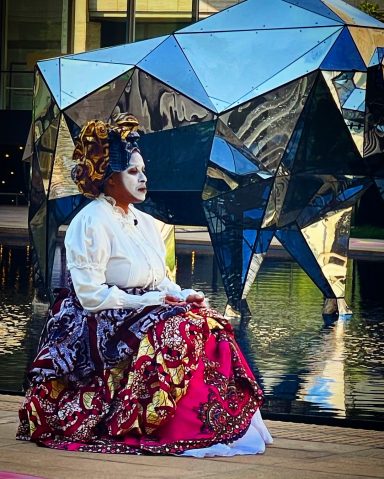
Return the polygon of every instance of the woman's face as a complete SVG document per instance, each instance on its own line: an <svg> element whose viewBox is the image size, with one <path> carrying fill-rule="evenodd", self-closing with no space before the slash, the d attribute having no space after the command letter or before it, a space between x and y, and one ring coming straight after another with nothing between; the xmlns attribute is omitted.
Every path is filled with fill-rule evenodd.
<svg viewBox="0 0 384 479"><path fill-rule="evenodd" d="M113 173L107 183L107 188L105 188L105 193L111 196L115 199L118 206L124 207L132 203L139 203L144 201L146 196L147 190L146 185L147 179L145 173L145 165L142 156L138 151L134 151L131 156L128 168L121 172L117 172Z"/></svg>

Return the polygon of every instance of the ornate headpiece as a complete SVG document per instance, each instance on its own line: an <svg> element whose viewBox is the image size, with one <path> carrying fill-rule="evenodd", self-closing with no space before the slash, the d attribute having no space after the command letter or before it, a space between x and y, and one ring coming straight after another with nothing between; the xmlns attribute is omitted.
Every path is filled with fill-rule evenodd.
<svg viewBox="0 0 384 479"><path fill-rule="evenodd" d="M75 149L73 155L73 160L77 163L73 168L71 173L73 181L77 184L80 192L89 198L96 198L102 191L105 180L114 172L124 171L128 167L130 158L133 151L139 151L136 141L138 140L139 136L138 130L139 124L138 120L132 115L123 113L114 118L115 125L113 126L100 120L91 120L83 127L75 144Z"/></svg>

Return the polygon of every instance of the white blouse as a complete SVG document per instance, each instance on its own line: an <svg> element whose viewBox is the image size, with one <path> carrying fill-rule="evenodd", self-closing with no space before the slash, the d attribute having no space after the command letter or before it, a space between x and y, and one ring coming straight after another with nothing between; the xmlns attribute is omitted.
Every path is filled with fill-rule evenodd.
<svg viewBox="0 0 384 479"><path fill-rule="evenodd" d="M70 272L76 294L83 308L93 312L105 309L138 308L143 306L163 304L167 293L182 299L196 292L190 289L181 290L180 286L166 278L165 257L165 247L159 231L153 218L149 215L136 209L131 204L128 213L116 205L113 198L101 195L80 211L71 222L66 232L65 243L68 268ZM133 287L145 288L152 290L142 295L127 294L123 289Z"/></svg>

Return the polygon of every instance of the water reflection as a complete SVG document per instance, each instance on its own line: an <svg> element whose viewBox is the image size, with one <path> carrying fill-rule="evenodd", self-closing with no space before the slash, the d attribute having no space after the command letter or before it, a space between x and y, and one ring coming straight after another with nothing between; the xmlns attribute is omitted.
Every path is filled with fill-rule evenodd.
<svg viewBox="0 0 384 479"><path fill-rule="evenodd" d="M297 264L291 261L267 257L256 282L249 293L248 300L252 316L236 325L237 338L252 368L260 378L267 397L265 410L275 413L328 416L353 419L367 419L384 420L384 298L378 279L384 277L384 262L350 261L347 289L351 295L347 299L354 313L351 319L325 322L321 316L322 304L321 294ZM34 354L43 319L31 316L32 278L28 247L8 246L0 247L1 261L0 323L0 390L21 391L25 367ZM210 299L211 306L223 311L226 304L224 290L212 255L188 251L177 255L177 280L184 287L192 287L206 291Z"/></svg>

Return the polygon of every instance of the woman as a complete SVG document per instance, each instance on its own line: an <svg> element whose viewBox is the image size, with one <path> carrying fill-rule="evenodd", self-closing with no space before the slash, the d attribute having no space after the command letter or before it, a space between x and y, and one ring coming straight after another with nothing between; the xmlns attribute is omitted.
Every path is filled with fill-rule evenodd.
<svg viewBox="0 0 384 479"><path fill-rule="evenodd" d="M165 248L152 217L136 209L133 205L144 201L146 194L145 164L136 143L138 122L132 115L121 115L113 127L100 121L91 121L83 127L73 154L77 164L73 171L74 180L83 194L94 199L77 214L68 227L65 242L71 289L63 291L53 306L39 350L29 374L31 384L20 412L18 439L31 440L48 447L72 450L117 453L169 453L199 456L244 454L264 452L265 444L272 441L259 413L263 398L262 393L236 343L230 325L219 313L208 308L203 294L192 290L183 290L165 276Z"/></svg>

